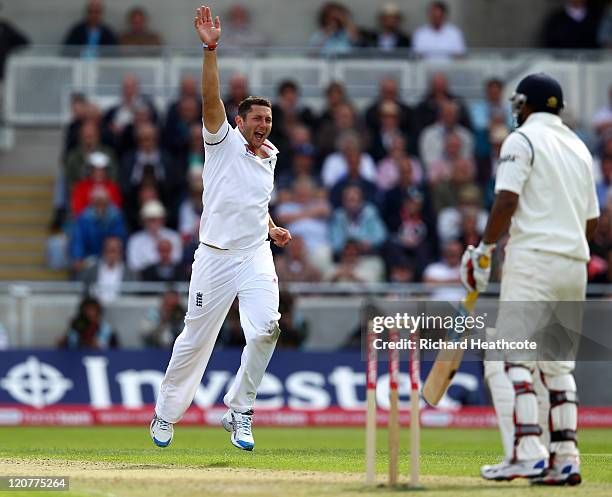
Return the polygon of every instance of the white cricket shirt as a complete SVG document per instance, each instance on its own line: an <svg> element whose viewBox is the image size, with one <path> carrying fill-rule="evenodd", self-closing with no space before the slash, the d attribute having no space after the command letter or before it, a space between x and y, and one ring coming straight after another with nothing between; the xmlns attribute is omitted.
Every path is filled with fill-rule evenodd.
<svg viewBox="0 0 612 497"><path fill-rule="evenodd" d="M599 217L599 211L592 168L592 157L584 143L564 124L559 116L542 112L531 114L523 125L507 137L502 146L494 191L508 190L519 195L518 206L513 216L510 231L509 247L539 250L563 255L587 262L589 258L589 249L585 233L587 220Z"/></svg>
<svg viewBox="0 0 612 497"><path fill-rule="evenodd" d="M203 135L205 146L205 162L203 172L203 210L201 218L199 234L201 242L223 249L247 249L256 247L268 238L268 209L274 185L274 173L278 151L267 139L262 147L270 157L262 159L249 149L248 144L237 127L233 129L226 119L217 133L211 134L203 125Z"/></svg>

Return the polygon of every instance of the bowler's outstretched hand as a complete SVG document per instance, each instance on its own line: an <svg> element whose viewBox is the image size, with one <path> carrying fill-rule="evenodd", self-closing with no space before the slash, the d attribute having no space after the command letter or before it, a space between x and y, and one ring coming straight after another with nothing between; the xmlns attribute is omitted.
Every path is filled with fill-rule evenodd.
<svg viewBox="0 0 612 497"><path fill-rule="evenodd" d="M205 6L196 9L196 15L194 21L196 30L202 42L208 45L217 44L221 34L221 26L219 16L216 16L213 23L212 13L210 7Z"/></svg>

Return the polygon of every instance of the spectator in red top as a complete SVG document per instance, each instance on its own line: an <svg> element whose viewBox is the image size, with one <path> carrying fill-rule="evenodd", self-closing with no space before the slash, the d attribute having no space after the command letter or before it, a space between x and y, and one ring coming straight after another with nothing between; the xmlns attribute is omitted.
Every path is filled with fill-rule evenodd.
<svg viewBox="0 0 612 497"><path fill-rule="evenodd" d="M77 217L89 204L92 190L98 186L103 187L109 193L110 202L118 208L122 208L122 199L119 186L108 177L108 167L110 163L110 157L102 152L95 152L90 154L88 159L89 165L89 175L85 178L79 181L74 187L71 200L71 210L74 217Z"/></svg>

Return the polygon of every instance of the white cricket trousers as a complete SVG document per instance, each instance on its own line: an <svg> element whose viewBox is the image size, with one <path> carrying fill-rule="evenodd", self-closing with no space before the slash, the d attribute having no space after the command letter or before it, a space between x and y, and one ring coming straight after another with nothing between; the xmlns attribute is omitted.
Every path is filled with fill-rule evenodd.
<svg viewBox="0 0 612 497"><path fill-rule="evenodd" d="M559 456L574 456L578 454L575 438L577 424L576 385L573 376L575 362L573 357L563 356L557 360L553 357L543 360L533 360L529 357L508 353L505 366L508 380L502 381L495 373L495 366L491 363L485 365L485 370L491 389L498 389L493 394L507 457L510 450L510 437L514 438L513 457L519 460L528 460L548 456L549 451ZM585 262L552 253L508 247L503 269L500 297L500 310L497 323L497 337L510 339L533 338L533 330L538 328L538 323L548 322L550 308L555 307L555 318L573 332L574 338L580 335L582 319L582 308L580 304L585 298L587 278ZM544 423L550 434L550 445L548 450L537 435L537 427ZM539 390L542 397L542 385L551 397L539 403L536 396ZM533 374L539 374L541 386L533 381ZM513 387L514 391L505 391Z"/></svg>
<svg viewBox="0 0 612 497"><path fill-rule="evenodd" d="M241 326L245 334L246 344L241 357L241 364L233 383L224 398L224 404L241 413L253 408L257 390L273 353L280 331L278 325L280 315L278 311L279 301L278 281L269 244L265 242L257 248L249 250L219 250L200 244L195 254L189 291L189 300L184 329L175 342L171 358L158 396L155 410L158 416L171 423L178 422L192 402L201 381L223 322L234 300L238 295Z"/></svg>

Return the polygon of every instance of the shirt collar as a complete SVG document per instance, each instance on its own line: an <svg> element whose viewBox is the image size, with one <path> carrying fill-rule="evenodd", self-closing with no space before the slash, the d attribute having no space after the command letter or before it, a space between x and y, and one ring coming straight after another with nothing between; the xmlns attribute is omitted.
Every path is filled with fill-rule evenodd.
<svg viewBox="0 0 612 497"><path fill-rule="evenodd" d="M267 154L271 157L276 156L279 152L275 145L274 145L266 138L262 146ZM235 128L236 132L239 136L243 144L248 145L247 141L237 126Z"/></svg>
<svg viewBox="0 0 612 497"><path fill-rule="evenodd" d="M531 114L530 114L525 123L532 122L540 122L550 124L562 124L562 120L560 116L551 113L545 112L536 112Z"/></svg>

